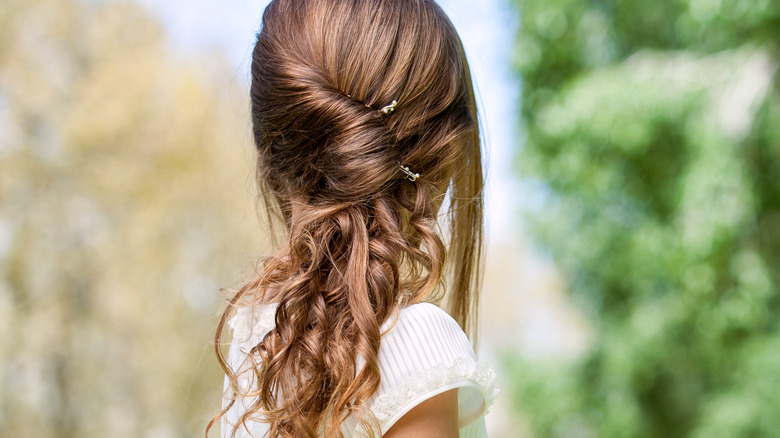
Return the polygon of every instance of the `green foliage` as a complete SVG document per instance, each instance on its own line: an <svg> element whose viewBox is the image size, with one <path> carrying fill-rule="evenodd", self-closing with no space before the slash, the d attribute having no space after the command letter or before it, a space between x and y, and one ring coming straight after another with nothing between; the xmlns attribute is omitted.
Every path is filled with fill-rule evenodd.
<svg viewBox="0 0 780 438"><path fill-rule="evenodd" d="M515 357L508 362L516 371L515 398L531 419L537 436L737 437L778 436L780 401L780 327L777 316L780 309L780 101L780 4L768 1L749 2L701 0L663 2L558 0L548 1L516 0L521 19L514 65L523 78L521 121L527 136L517 160L522 176L541 180L551 192L544 207L527 218L540 245L552 253L575 299L591 317L598 335L589 353L573 362L551 364Z"/></svg>

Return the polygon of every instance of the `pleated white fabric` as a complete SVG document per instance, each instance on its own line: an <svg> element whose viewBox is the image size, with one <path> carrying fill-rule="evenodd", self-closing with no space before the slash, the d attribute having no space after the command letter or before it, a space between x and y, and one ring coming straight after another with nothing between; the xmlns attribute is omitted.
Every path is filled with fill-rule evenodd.
<svg viewBox="0 0 780 438"><path fill-rule="evenodd" d="M381 424L382 435L405 414L422 401L451 389L458 388L460 438L487 438L484 416L500 391L496 384L496 374L493 366L485 361L478 361L468 338L454 319L433 303L418 303L402 309L396 318L389 318L382 326L382 336L378 362L381 378L380 387L367 402ZM233 339L228 352L228 363L239 375L239 383L244 389L257 387L252 374L248 371L247 352L273 327L276 302L260 306L254 313L248 308L241 308L229 322L233 332ZM222 437L228 438L241 413L253 402L255 398L243 398L233 405L222 421ZM240 427L236 437L267 437L267 426L260 422L247 422L248 430ZM369 438L349 416L340 427L345 437ZM359 355L356 362L360 369L366 361ZM228 380L225 376L225 394L228 395ZM228 402L226 396L223 406Z"/></svg>

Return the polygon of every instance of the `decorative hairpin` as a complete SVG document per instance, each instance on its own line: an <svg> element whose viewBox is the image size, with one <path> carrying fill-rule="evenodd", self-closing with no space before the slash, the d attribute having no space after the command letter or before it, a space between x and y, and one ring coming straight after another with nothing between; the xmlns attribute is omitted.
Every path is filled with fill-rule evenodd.
<svg viewBox="0 0 780 438"><path fill-rule="evenodd" d="M397 104L397 100L393 100L390 104L380 109L380 112L384 114L388 114L394 111Z"/></svg>
<svg viewBox="0 0 780 438"><path fill-rule="evenodd" d="M399 164L401 171L405 173L410 181L414 181L421 176L419 173L415 173L410 170L409 167Z"/></svg>
<svg viewBox="0 0 780 438"><path fill-rule="evenodd" d="M406 178L413 182L417 180L421 175L412 171L408 167L398 163L400 170L406 175L405 179ZM383 107L378 111L383 114L386 115L393 112L396 107L398 102L394 99L390 104ZM373 109L370 105L363 103L367 107ZM351 94L347 94L347 97L352 98Z"/></svg>
<svg viewBox="0 0 780 438"><path fill-rule="evenodd" d="M420 174L411 171L408 166L405 166L399 163L398 164L400 169L405 175L406 173L406 178L413 182L420 177ZM379 110L382 114L388 114L394 111L397 104L397 100L393 100L390 104L384 107Z"/></svg>
<svg viewBox="0 0 780 438"><path fill-rule="evenodd" d="M394 111L397 104L397 100L393 100L390 104L383 107L378 111L382 113L383 114L388 114ZM365 106L372 109L374 108L369 105L364 103L364 107ZM351 94L347 94L347 97L352 98Z"/></svg>

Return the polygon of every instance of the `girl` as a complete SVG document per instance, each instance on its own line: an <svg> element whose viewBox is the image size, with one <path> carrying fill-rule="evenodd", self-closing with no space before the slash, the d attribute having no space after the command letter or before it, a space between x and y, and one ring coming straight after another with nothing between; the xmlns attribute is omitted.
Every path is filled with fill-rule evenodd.
<svg viewBox="0 0 780 438"><path fill-rule="evenodd" d="M208 424L206 432L221 418L222 437L411 437L485 437L484 415L498 393L493 367L478 360L465 332L475 326L482 241L483 177L476 103L463 47L451 22L433 0L273 0L265 9L252 60L251 106L254 140L258 152L257 175L268 211L275 211L285 224L286 238L277 255L263 259L258 275L233 294L218 326L215 340L218 359L226 374L223 410ZM234 336L225 359L219 344L226 321ZM446 246L437 223L440 210L446 211L449 238ZM449 313L440 308L445 277L449 279L448 293ZM452 270L444 271L446 258Z"/></svg>

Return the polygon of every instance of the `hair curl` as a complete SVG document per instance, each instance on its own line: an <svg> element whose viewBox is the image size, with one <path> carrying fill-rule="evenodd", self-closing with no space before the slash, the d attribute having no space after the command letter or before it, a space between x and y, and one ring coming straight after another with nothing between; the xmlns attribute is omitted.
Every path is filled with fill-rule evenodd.
<svg viewBox="0 0 780 438"><path fill-rule="evenodd" d="M449 312L475 341L483 223L483 178L478 117L468 64L460 39L445 13L431 0L274 0L266 7L252 58L251 107L254 139L258 154L257 179L272 223L274 211L286 226L286 238L277 255L263 258L258 275L233 294L219 322L215 338L216 355L231 383L232 405L239 396L257 396L257 402L242 415L239 424L258 416L269 424L271 437L341 437L340 422L352 413L368 433L379 426L365 403L380 385L378 358L382 323L401 308L414 303L439 299L447 292ZM277 306L274 328L249 352L259 389L254 393L240 394L236 373L227 364L220 345L225 323L235 307L268 300L272 293ZM448 245L443 242L437 220L447 194ZM398 168L400 162L422 175L412 183ZM377 109L397 99L395 111L382 115ZM205 432L228 410L230 405L211 420ZM358 354L366 361L360 370L356 364ZM442 287L450 273L449 292Z"/></svg>

